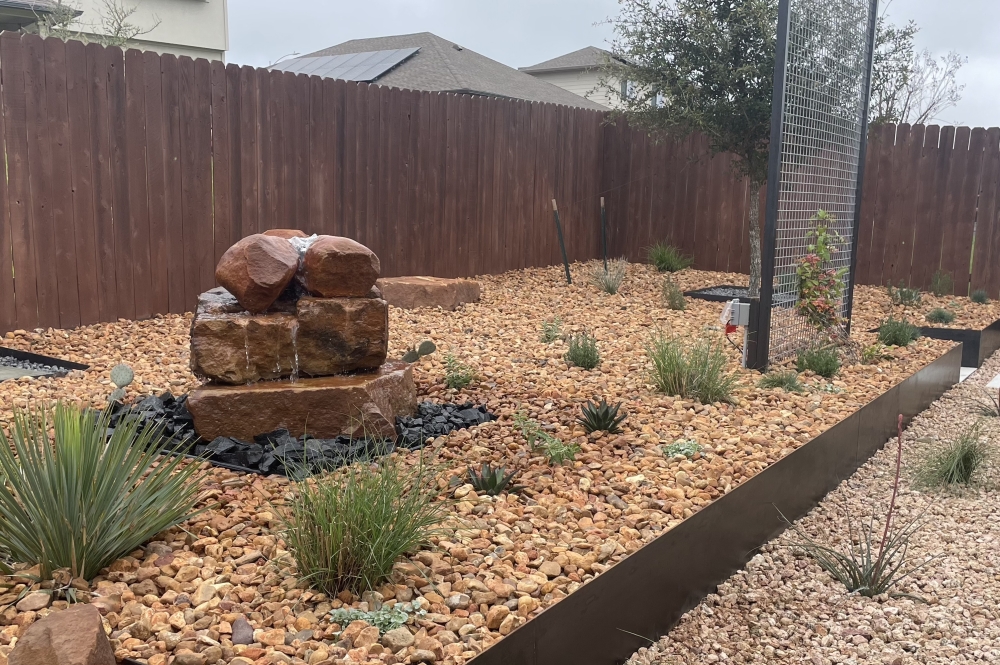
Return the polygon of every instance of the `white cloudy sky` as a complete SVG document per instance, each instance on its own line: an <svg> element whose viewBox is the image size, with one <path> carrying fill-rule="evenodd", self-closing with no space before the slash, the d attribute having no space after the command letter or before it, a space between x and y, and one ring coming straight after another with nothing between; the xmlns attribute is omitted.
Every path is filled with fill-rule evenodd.
<svg viewBox="0 0 1000 665"><path fill-rule="evenodd" d="M273 0L229 0L230 48L228 62L265 66L292 52L306 53L350 39L429 31L513 67L527 66L588 45L604 46L611 37L611 28L604 21L617 13L617 0L286 0L277 4ZM969 58L959 77L965 86L962 103L943 114L943 121L978 126L1000 126L1000 0L892 0L887 13L897 24L913 18L921 28L916 46L941 54L953 49Z"/></svg>

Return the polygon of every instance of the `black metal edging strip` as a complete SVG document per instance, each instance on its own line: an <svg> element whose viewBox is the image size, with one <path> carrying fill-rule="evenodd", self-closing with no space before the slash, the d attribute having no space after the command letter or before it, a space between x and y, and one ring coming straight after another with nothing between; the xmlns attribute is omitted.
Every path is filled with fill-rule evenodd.
<svg viewBox="0 0 1000 665"><path fill-rule="evenodd" d="M785 101L785 80L788 45L790 0L779 0L777 34L773 83L772 111L766 196L764 233L761 243L761 262L759 299L757 303L751 302L751 314L746 363L746 367L763 371L767 370L769 355L770 329L775 252L776 248L776 227L780 189L783 114ZM751 192L752 196L759 193Z"/></svg>
<svg viewBox="0 0 1000 665"><path fill-rule="evenodd" d="M873 63L873 54L876 36L876 28L878 17L878 0L870 0L869 27L866 47L869 66L865 76L864 87L864 99L861 120L862 131L859 149L859 160L856 185L854 219L852 234L850 269L849 275L850 283L846 296L846 310L845 333L849 336L853 306L853 300L856 276L859 234L861 222L861 210L866 158L868 134L868 119L870 108L870 94Z"/></svg>
<svg viewBox="0 0 1000 665"><path fill-rule="evenodd" d="M89 365L74 362L61 359L4 347L0 347L0 356L5 356L17 359L61 368L69 370L84 370L89 369Z"/></svg>
<svg viewBox="0 0 1000 665"><path fill-rule="evenodd" d="M790 520L799 519L886 443L895 430L896 414L903 413L908 420L928 406L959 379L961 347L956 347L834 426L693 515L522 626L470 661L470 665L609 665L622 663L634 652L669 631L681 617L752 557L756 549L784 530L778 509Z"/></svg>

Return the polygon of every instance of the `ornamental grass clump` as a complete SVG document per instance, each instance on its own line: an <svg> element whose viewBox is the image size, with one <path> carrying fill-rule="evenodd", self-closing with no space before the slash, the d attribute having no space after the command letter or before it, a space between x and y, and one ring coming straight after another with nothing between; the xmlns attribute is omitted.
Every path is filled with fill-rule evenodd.
<svg viewBox="0 0 1000 665"><path fill-rule="evenodd" d="M108 438L112 414L56 403L51 414L44 408L27 411L16 409L9 434L0 429L0 551L7 561L39 565L39 577L47 581L55 569L68 568L74 578L92 579L104 568L157 535L195 515L201 466L180 456L162 456L158 453L163 427L149 423L140 426L138 419L123 418Z"/></svg>
<svg viewBox="0 0 1000 665"><path fill-rule="evenodd" d="M647 250L648 261L660 272L678 272L691 266L693 262L692 258L684 255L674 246L664 243L656 243Z"/></svg>
<svg viewBox="0 0 1000 665"><path fill-rule="evenodd" d="M370 462L358 462L328 474L307 479L295 485L284 522L284 538L304 580L331 596L345 590L357 593L376 588L389 578L394 563L403 556L430 544L432 538L445 533L442 524L448 514L446 504L435 500L437 493L432 471L422 458L416 465L408 465L398 454L389 454Z"/></svg>
<svg viewBox="0 0 1000 665"><path fill-rule="evenodd" d="M664 304L671 310L682 311L686 309L686 301L683 293L680 288L670 277L666 277L663 283L661 293Z"/></svg>
<svg viewBox="0 0 1000 665"><path fill-rule="evenodd" d="M938 269L933 275L931 281L931 291L934 296L940 297L954 293L954 283L951 274Z"/></svg>
<svg viewBox="0 0 1000 665"><path fill-rule="evenodd" d="M886 593L901 598L907 594L892 594L891 590L901 581L929 563L933 557L915 565L910 562L909 549L911 538L923 527L922 514L902 526L897 526L894 522L901 466L902 444L902 414L898 418L898 443L895 476L890 502L880 537L873 512L868 521L862 520L860 529L855 531L851 517L848 512L848 529L842 549L821 544L808 537L797 525L788 525L801 540L793 545L813 559L829 574L844 585L850 594L856 593L870 598Z"/></svg>
<svg viewBox="0 0 1000 665"><path fill-rule="evenodd" d="M956 439L922 459L916 473L917 483L924 487L962 486L972 485L991 459L991 448L983 433L980 423L977 423L960 434Z"/></svg>
<svg viewBox="0 0 1000 665"><path fill-rule="evenodd" d="M784 372L772 372L764 375L758 383L758 387L768 389L780 388L788 392L802 392L804 388L803 384L799 381L797 372L793 371L788 371Z"/></svg>
<svg viewBox="0 0 1000 665"><path fill-rule="evenodd" d="M607 270L601 263L595 263L591 270L590 279L591 283L606 293L614 296L618 291L625 278L627 270L628 263L625 258L619 258L608 262Z"/></svg>
<svg viewBox="0 0 1000 665"><path fill-rule="evenodd" d="M978 289L973 291L970 295L970 300L977 304L987 304L990 300L987 293L984 289Z"/></svg>
<svg viewBox="0 0 1000 665"><path fill-rule="evenodd" d="M696 399L705 404L717 402L731 402L733 392L738 385L738 377L727 368L728 362L722 342L702 339L690 347L686 347L675 338L656 334L647 347L647 355L652 365L651 380L658 391L670 395Z"/></svg>
<svg viewBox="0 0 1000 665"><path fill-rule="evenodd" d="M944 324L952 323L955 319L955 314L947 309L938 307L940 308L934 308L924 316L929 323Z"/></svg>

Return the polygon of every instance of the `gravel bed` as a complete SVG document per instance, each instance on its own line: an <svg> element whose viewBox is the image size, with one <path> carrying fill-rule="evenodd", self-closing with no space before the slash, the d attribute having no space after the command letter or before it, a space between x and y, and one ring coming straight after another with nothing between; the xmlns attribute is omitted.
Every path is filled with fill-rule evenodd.
<svg viewBox="0 0 1000 665"><path fill-rule="evenodd" d="M980 419L972 400L982 395L983 386L1000 371L1000 354L996 354L977 372L947 393L913 421L904 434L903 471L898 502L900 525L924 512L925 525L911 541L912 562L936 558L900 584L897 591L925 600L885 596L870 599L851 594L792 546L796 538L787 533L767 545L747 565L681 619L680 623L655 645L641 649L628 661L630 665L692 665L704 663L791 663L813 665L876 663L888 665L988 663L1000 661L1000 497L996 459L988 474L972 489L949 491L914 489L910 478L923 457ZM884 519L894 475L896 447L893 441L797 524L814 539L825 544L847 532L847 514L854 516L854 526L874 509ZM996 418L982 421L995 447L1000 423Z"/></svg>
<svg viewBox="0 0 1000 665"><path fill-rule="evenodd" d="M756 389L757 373L738 369L739 351L730 348L730 365L741 377L734 404L707 405L654 393L648 380L645 347L654 331L689 339L704 335L720 337L720 304L687 298L686 311L668 310L659 299L664 276L645 265L630 265L624 287L612 297L587 284L565 285L560 266L482 277L483 300L453 312L390 309L390 357L395 357L427 338L439 349L414 367L420 400L473 403L498 416L497 420L435 438L427 448L444 471L437 484L452 499L454 533L398 565L393 583L378 590L380 596L328 598L302 587L280 535L279 512L290 487L287 478L250 476L212 468L204 499L222 504L116 563L90 587L109 607L105 613L118 656L165 665L168 653L207 652L206 663L261 663L406 662L415 650L434 654L434 662L461 663L643 545L824 430L951 348L950 342L922 339L875 365L846 365L833 381L804 374L805 393ZM72 330L16 331L7 336L6 345L88 363L92 368L60 379L23 379L0 384L3 419L11 406L60 398L102 405L111 391L109 369L118 362L131 363L137 376L128 396L187 392L198 383L187 368L189 316L168 316L141 322L121 322ZM328 610L413 599L429 613L411 623L416 642L391 655L358 626L345 628L329 622ZM603 361L593 372L568 366L562 340L547 344L540 339L541 324L558 316L565 334L587 330L596 337ZM521 411L559 439L581 446L575 462L554 468L527 446L512 420ZM522 494L482 498L461 481L468 467L487 461L517 470ZM620 435L587 435L576 421L582 403L604 396L630 414ZM686 270L671 276L682 290L744 281L741 275ZM461 391L447 389L442 379L448 353L474 368L479 380ZM35 618L12 608L0 615L0 655L21 627ZM690 458L665 456L663 446L681 440L697 442L702 448ZM251 645L233 644L236 621L244 616L256 631ZM861 318L855 336L860 345L872 344L878 317ZM210 596L214 605L206 609L194 601ZM574 273L581 278L589 266L576 263Z"/></svg>
<svg viewBox="0 0 1000 665"><path fill-rule="evenodd" d="M859 317L875 324L866 326L866 329L873 329L891 313L896 318L905 317L917 326L980 330L1000 319L1000 300L991 300L984 304L977 304L967 297L955 296L945 296L939 297L927 292L921 292L921 302L915 305L893 305L885 288L870 286L857 286L855 297L855 319ZM953 323L943 324L930 323L926 319L926 314L937 307L951 311L955 316Z"/></svg>

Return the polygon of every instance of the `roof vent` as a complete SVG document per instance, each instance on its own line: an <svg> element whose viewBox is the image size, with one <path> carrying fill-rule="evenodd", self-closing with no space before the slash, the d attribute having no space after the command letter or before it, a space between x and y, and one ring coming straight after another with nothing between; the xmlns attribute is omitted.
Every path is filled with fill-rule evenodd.
<svg viewBox="0 0 1000 665"><path fill-rule="evenodd" d="M457 51L461 51L465 50L460 46L456 44L453 44L452 47L454 49Z"/></svg>

